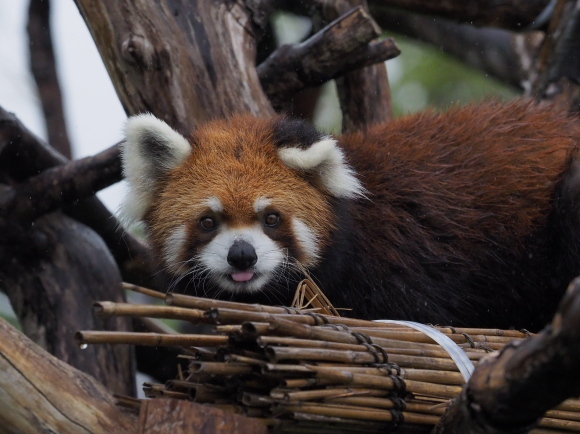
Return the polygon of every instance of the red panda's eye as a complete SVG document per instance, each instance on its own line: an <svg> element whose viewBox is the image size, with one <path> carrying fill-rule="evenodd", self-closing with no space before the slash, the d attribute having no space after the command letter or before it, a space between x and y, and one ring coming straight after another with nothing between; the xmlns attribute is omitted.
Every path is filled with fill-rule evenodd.
<svg viewBox="0 0 580 434"><path fill-rule="evenodd" d="M217 224L216 220L214 218L210 217L205 217L201 218L200 223L201 228L207 231L210 231L216 228Z"/></svg>
<svg viewBox="0 0 580 434"><path fill-rule="evenodd" d="M270 213L265 216L264 220L264 224L267 226L271 227L275 227L279 225L280 221L281 220L279 215L275 213Z"/></svg>

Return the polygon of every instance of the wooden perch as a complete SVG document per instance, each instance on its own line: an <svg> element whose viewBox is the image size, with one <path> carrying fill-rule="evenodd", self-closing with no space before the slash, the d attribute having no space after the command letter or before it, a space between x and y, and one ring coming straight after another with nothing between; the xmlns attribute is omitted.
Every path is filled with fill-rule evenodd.
<svg viewBox="0 0 580 434"><path fill-rule="evenodd" d="M3 432L64 432L87 433L93 432L122 433L136 432L137 416L125 411L115 405L115 400L111 393L92 377L83 373L50 355L12 327L4 320L0 319L0 403L0 427Z"/></svg>
<svg viewBox="0 0 580 434"><path fill-rule="evenodd" d="M281 46L257 68L262 85L273 105L278 110L285 107L285 102L300 90L318 85L358 68L382 62L397 56L400 52L391 38L372 43L381 33L380 29L372 19L361 7L357 7L334 21L307 40L299 44Z"/></svg>
<svg viewBox="0 0 580 434"><path fill-rule="evenodd" d="M485 433L526 432L534 426L547 410L554 407L567 398L580 395L580 377L578 373L580 352L580 279L576 279L569 287L551 324L534 338L508 345L498 353L480 361L471 378L456 401L452 404L434 432L440 434L460 432Z"/></svg>

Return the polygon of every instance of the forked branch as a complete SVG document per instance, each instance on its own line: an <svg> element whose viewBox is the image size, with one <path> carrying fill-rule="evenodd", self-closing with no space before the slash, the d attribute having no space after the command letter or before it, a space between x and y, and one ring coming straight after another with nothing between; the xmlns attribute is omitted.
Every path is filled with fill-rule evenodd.
<svg viewBox="0 0 580 434"><path fill-rule="evenodd" d="M275 108L279 110L285 107L285 103L295 94L305 88L316 86L356 69L388 60L401 53L391 38L373 42L381 33L380 29L372 19L361 7L357 7L329 24L303 43L281 46L257 68L263 88Z"/></svg>

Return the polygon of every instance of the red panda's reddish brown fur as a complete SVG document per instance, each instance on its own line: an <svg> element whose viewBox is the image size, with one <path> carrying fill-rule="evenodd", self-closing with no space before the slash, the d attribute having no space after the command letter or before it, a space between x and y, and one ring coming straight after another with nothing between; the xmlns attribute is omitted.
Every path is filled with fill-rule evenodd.
<svg viewBox="0 0 580 434"><path fill-rule="evenodd" d="M202 126L183 144L176 144L171 152L172 166L160 154L157 127L128 128L128 143L124 158L129 184L134 179L136 200L149 233L151 244L174 280L183 280L188 290L260 302L287 303L300 276L292 262L296 259L304 263L336 307L351 308L355 317L403 319L442 324L493 327L541 327L550 318L566 286L580 270L580 174L577 159L580 132L579 121L551 108L518 101L507 104L489 103L451 109L444 114L429 112L408 116L363 132L337 137L338 146L303 123L282 118L264 119L240 116ZM148 164L158 160L167 167L160 176L153 171L154 182L143 188L130 162L143 156ZM271 252L271 263L262 271L259 260ZM251 282L271 272L265 284L251 286ZM211 255L226 256L214 267ZM223 282L229 292L222 293L219 282Z"/></svg>
<svg viewBox="0 0 580 434"><path fill-rule="evenodd" d="M328 239L333 219L331 211L323 195L313 186L305 180L295 176L289 168L280 164L275 148L272 143L272 121L267 119L256 119L250 116L239 116L227 121L218 121L199 128L191 137L196 152L179 167L169 175L168 186L159 192L160 200L152 204L151 210L152 232L152 241L159 249L168 235L166 230L171 227L170 221L187 222L194 227L189 229L193 232L199 232L195 227L196 222L191 220L191 204L202 202L206 196L219 197L225 210L224 219L234 227L250 223L254 217L253 202L257 196L275 196L297 215L304 219L317 215L316 220L311 220L315 230L324 239ZM280 183L280 178L286 182Z"/></svg>

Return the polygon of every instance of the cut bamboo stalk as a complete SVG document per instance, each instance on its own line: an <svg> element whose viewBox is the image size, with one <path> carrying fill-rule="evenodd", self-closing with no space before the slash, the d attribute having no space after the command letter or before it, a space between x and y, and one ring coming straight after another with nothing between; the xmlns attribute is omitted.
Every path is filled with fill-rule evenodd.
<svg viewBox="0 0 580 434"><path fill-rule="evenodd" d="M413 331L408 329L404 330L389 330L365 328L354 328L353 331L358 331L374 337L380 337L418 343L433 343L432 339L420 331ZM468 334L471 341L463 334L446 334L447 337L453 341L460 344L468 344L478 342L489 344L496 343L504 345L514 340L514 338L505 336L489 336L477 334Z"/></svg>
<svg viewBox="0 0 580 434"><path fill-rule="evenodd" d="M311 348L281 347L269 347L264 350L266 354L271 362L276 362L284 360L325 361L336 362L350 364L365 364L393 362L402 367L414 367L422 369L430 369L446 371L458 371L456 364L450 359L427 357L419 357L393 354L388 356L388 360L383 360L382 353L377 353L378 359L372 354L368 352L340 351Z"/></svg>
<svg viewBox="0 0 580 434"><path fill-rule="evenodd" d="M383 377L339 371L319 371L316 375L317 378L333 381L337 384L351 385L362 387L378 388L388 390L397 390L401 388L401 384L393 380L398 377L391 376L387 377ZM444 385L434 384L410 380L405 380L402 386L408 392L415 393L427 396L433 396L447 398L454 398L461 392L462 388L458 386Z"/></svg>
<svg viewBox="0 0 580 434"><path fill-rule="evenodd" d="M384 367L366 367L346 366L326 367L311 365L302 365L276 364L268 363L263 366L262 370L268 372L276 371L289 372L299 372L303 373L323 371L342 371L372 375L379 375L383 376L392 374L391 370ZM437 384L460 385L465 383L463 376L458 372L443 371L423 369L404 368L400 370L400 375L402 379L436 383Z"/></svg>
<svg viewBox="0 0 580 434"><path fill-rule="evenodd" d="M291 425L282 425L283 432L304 434L316 432L323 434L334 434L337 430L338 425L344 433L379 433L388 432L391 423L385 422L369 421L355 420L338 417L325 416L317 414L313 414L298 412L294 412L291 417L295 422Z"/></svg>
<svg viewBox="0 0 580 434"><path fill-rule="evenodd" d="M388 428L400 396L405 396L405 423L434 424L449 405L450 399L459 396L464 379L446 351L423 333L398 324L385 324L348 318L340 318L286 308L244 304L203 299L170 293L165 299L170 306L136 306L103 302L95 305L102 316L131 316L185 319L195 321L216 323L214 330L227 335L185 335L181 334L80 332L77 341L80 345L99 342L192 347L189 366L178 378L164 385L148 384L144 389L148 396L196 400L265 419L270 416L269 410L279 415L287 414L300 424L290 425L280 419L270 419L268 423L289 429L335 429L336 421L355 430ZM528 333L491 329L437 328L457 344L475 363L491 350L501 348L509 341L526 339ZM542 431L580 429L580 400L568 400L546 414L539 426ZM305 300L311 291L305 288Z"/></svg>
<svg viewBox="0 0 580 434"><path fill-rule="evenodd" d="M322 402L324 403L333 404L346 405L360 407L365 407L381 409L390 409L395 408L395 405L391 399L387 398L374 397L362 396L346 396L344 397L332 397L324 398ZM406 402L405 407L408 411L414 411Z"/></svg>
<svg viewBox="0 0 580 434"><path fill-rule="evenodd" d="M224 308L249 312L273 313L278 314L287 314L294 310L284 307L270 306L255 304L250 304L227 301L196 297L173 293L169 293L164 297L166 305L188 308L192 308L202 310L207 310L217 308Z"/></svg>
<svg viewBox="0 0 580 434"><path fill-rule="evenodd" d="M267 363L266 362L266 361L259 359L254 358L236 354L229 354L225 356L225 361L228 362L234 362L245 363L249 365L257 365L261 366Z"/></svg>
<svg viewBox="0 0 580 434"><path fill-rule="evenodd" d="M194 362L189 364L189 371L194 374L226 375L230 375L247 374L253 371L252 367L244 363L230 363L208 362Z"/></svg>
<svg viewBox="0 0 580 434"><path fill-rule="evenodd" d="M391 412L372 409L362 409L354 406L306 403L288 404L278 404L275 409L276 412L287 413L300 412L345 418L391 422L393 419ZM414 424L431 425L437 423L439 417L430 415L418 414L408 412L401 412L405 421Z"/></svg>
<svg viewBox="0 0 580 434"><path fill-rule="evenodd" d="M568 399L563 402L559 405L555 407L555 410L570 411L580 412L580 400L578 399Z"/></svg>
<svg viewBox="0 0 580 434"><path fill-rule="evenodd" d="M280 383L281 387L285 387L287 389L300 389L310 387L320 386L333 385L337 383L334 379L327 380L319 378L291 378L293 379L283 378ZM279 398L282 399L284 390ZM275 394L275 391L270 392Z"/></svg>
<svg viewBox="0 0 580 434"><path fill-rule="evenodd" d="M367 395L369 391L367 390L363 390L347 388L325 388L327 389L322 389L302 391L294 391L283 393L282 398L287 402L294 402L318 400L322 399L341 398L348 396L359 395ZM391 400L385 399L385 401L390 401L390 407L383 407L386 408L394 408L394 404Z"/></svg>
<svg viewBox="0 0 580 434"><path fill-rule="evenodd" d="M90 344L101 344L105 343L112 344L126 344L148 346L218 346L227 344L228 336L181 334L136 333L130 332L85 331L80 331L75 334L75 341L81 347Z"/></svg>
<svg viewBox="0 0 580 434"><path fill-rule="evenodd" d="M548 418L558 419L562 419L580 422L580 413L576 412L566 411L552 410L550 410L546 412L544 416Z"/></svg>
<svg viewBox="0 0 580 434"><path fill-rule="evenodd" d="M118 303L103 301L92 304L98 316L106 318L114 316L145 317L185 320L195 323L207 323L207 319L202 310L189 309L167 306L145 305L138 305L127 303Z"/></svg>
<svg viewBox="0 0 580 434"><path fill-rule="evenodd" d="M285 345L306 348L311 348L328 349L346 351L370 351L369 348L359 344L346 344L308 339L303 339L275 336L262 336L256 339L257 344L263 348L273 344L280 345ZM434 348L424 349L420 348L400 347L393 348L375 343L378 345L390 355L395 354L407 355L423 357L450 358L449 354L444 350L437 346L433 345ZM471 360L476 361L486 355L486 353L478 353L466 352L466 354Z"/></svg>
<svg viewBox="0 0 580 434"><path fill-rule="evenodd" d="M542 418L538 425L543 428L548 428L553 429L573 431L577 432L580 431L580 422L575 421L558 419L546 418Z"/></svg>
<svg viewBox="0 0 580 434"><path fill-rule="evenodd" d="M240 333L242 330L242 325L218 325L213 327L213 330L217 333Z"/></svg>
<svg viewBox="0 0 580 434"><path fill-rule="evenodd" d="M125 282L121 284L122 289L128 290L146 295L154 298L161 299L165 299L166 293L161 292L140 286Z"/></svg>

